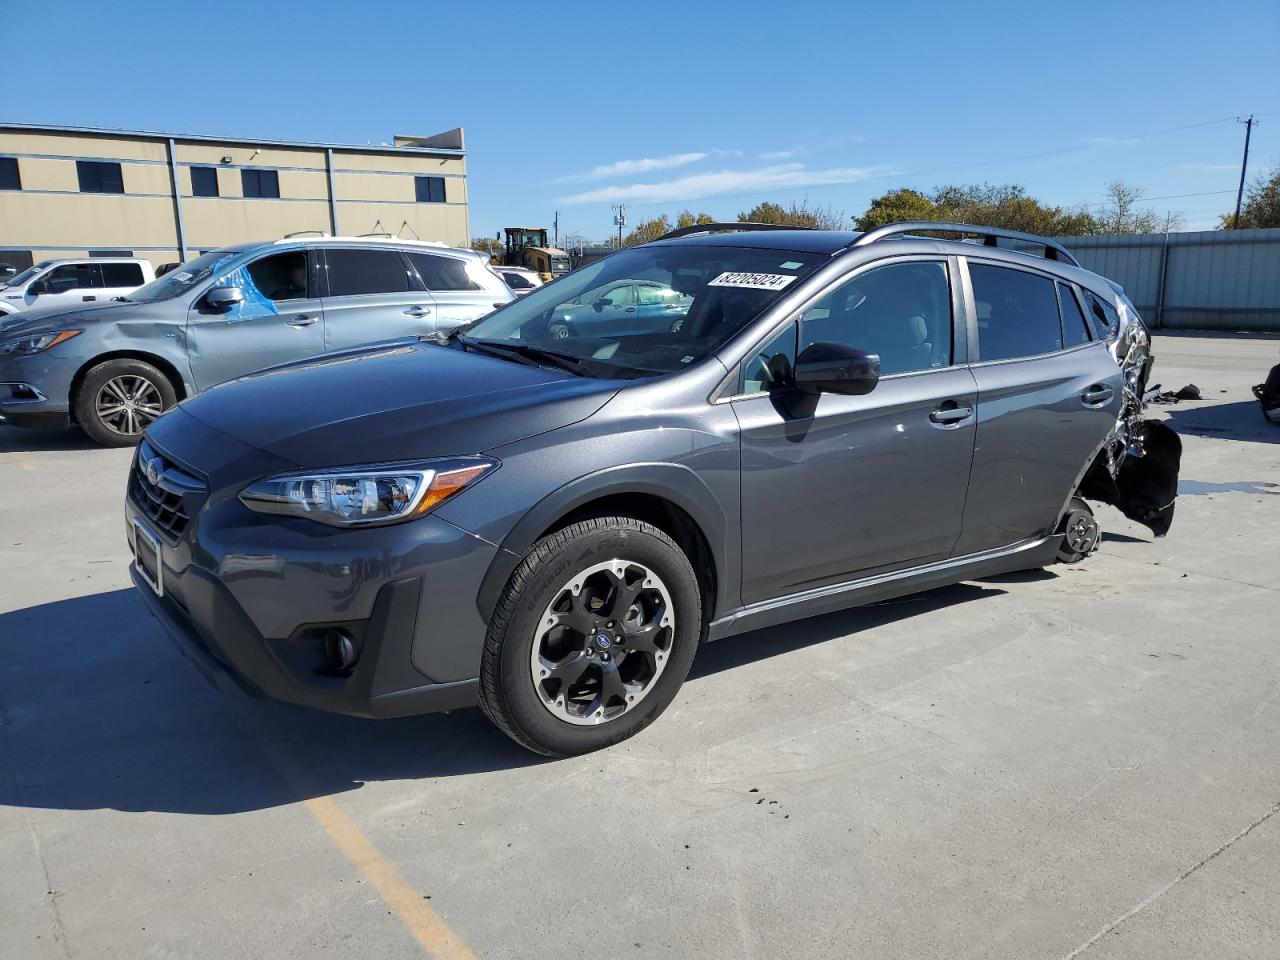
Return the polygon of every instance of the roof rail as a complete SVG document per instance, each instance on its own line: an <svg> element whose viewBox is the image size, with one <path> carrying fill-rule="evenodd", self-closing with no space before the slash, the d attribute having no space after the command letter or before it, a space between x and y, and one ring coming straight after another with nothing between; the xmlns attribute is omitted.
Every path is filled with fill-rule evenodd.
<svg viewBox="0 0 1280 960"><path fill-rule="evenodd" d="M1045 258L1065 262L1077 267L1081 264L1065 247L1053 240L1024 232L952 222L936 221L905 221L884 225L864 233L848 244L846 250L867 245L888 238L921 231L939 231L981 235L984 245L996 247L998 238L1013 239L1044 247Z"/></svg>
<svg viewBox="0 0 1280 960"><path fill-rule="evenodd" d="M693 225L672 230L660 237L659 240L664 240L702 233L807 229L811 228L787 225L750 222L713 222Z"/></svg>

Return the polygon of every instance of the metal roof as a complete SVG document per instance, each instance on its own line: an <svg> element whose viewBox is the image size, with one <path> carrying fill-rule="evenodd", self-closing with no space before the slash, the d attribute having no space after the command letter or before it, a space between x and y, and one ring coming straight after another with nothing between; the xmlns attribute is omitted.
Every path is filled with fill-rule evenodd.
<svg viewBox="0 0 1280 960"><path fill-rule="evenodd" d="M229 137L67 125L41 124L14 122L0 122L0 130L12 130L36 133L49 133L97 136L126 137L155 140L218 143L289 148L333 149L347 151L438 156L465 156L465 150L459 149L381 144L356 144L315 141L293 141L262 138Z"/></svg>

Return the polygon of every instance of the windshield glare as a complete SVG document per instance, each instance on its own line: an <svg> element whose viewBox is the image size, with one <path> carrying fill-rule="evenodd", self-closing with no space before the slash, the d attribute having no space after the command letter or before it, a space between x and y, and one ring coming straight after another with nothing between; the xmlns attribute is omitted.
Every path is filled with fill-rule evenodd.
<svg viewBox="0 0 1280 960"><path fill-rule="evenodd" d="M606 365L632 376L659 375L682 369L714 352L774 302L794 282L810 273L826 259L810 253L683 244L626 249L537 289L476 323L466 331L468 338L533 346Z"/></svg>
<svg viewBox="0 0 1280 960"><path fill-rule="evenodd" d="M52 261L44 261L27 268L6 281L3 282L10 286L18 286L28 281L39 272L49 266Z"/></svg>
<svg viewBox="0 0 1280 960"><path fill-rule="evenodd" d="M127 295L127 300L133 302L154 302L172 299L190 291L203 282L222 264L228 264L242 254L233 250L212 251L187 262Z"/></svg>

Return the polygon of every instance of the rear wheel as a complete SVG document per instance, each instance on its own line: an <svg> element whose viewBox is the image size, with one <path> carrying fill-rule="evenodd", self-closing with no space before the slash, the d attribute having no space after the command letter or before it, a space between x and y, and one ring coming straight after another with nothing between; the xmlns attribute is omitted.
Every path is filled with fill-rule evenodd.
<svg viewBox="0 0 1280 960"><path fill-rule="evenodd" d="M482 709L501 729L528 749L559 758L595 750L631 737L653 721L670 704L689 671L701 631L701 601L693 569L682 550L660 529L629 517L598 517L575 523L539 541L515 572L496 610L486 638L480 686Z"/></svg>
<svg viewBox="0 0 1280 960"><path fill-rule="evenodd" d="M165 375L154 366L141 360L124 358L106 361L90 369L82 381L74 403L77 424L97 443L111 447L131 446L138 442L148 425L177 403L176 391Z"/></svg>
<svg viewBox="0 0 1280 960"><path fill-rule="evenodd" d="M1076 563L1090 555L1096 548L1101 536L1100 526L1087 502L1078 497L1073 497L1062 522L1063 541L1059 548L1057 558L1060 563Z"/></svg>

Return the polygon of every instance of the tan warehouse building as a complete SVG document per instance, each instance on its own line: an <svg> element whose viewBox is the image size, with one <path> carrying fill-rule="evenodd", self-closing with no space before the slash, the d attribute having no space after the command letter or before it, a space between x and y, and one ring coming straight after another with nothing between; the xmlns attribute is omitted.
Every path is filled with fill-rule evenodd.
<svg viewBox="0 0 1280 960"><path fill-rule="evenodd" d="M20 269L42 259L130 254L160 265L238 242L275 239L307 231L337 235L381 234L468 245L469 227L465 150L462 128L429 137L396 136L391 145L353 145L237 139L71 127L0 123L0 263Z"/></svg>

